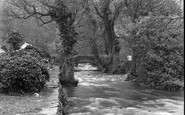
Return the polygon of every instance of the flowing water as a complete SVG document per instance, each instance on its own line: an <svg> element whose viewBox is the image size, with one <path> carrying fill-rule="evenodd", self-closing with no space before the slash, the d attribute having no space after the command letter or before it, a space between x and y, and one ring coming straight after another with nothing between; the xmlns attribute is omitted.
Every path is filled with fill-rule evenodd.
<svg viewBox="0 0 185 115"><path fill-rule="evenodd" d="M70 107L69 112L70 115L184 115L184 91L171 92L167 91L153 89L140 87L139 85L126 81L125 82L126 75L112 75L104 74L100 72L96 71L80 71L75 73L75 77L80 81L78 87L64 88L67 97L70 103ZM90 69L94 70L95 68L90 67L90 65L82 66L82 64L79 68L84 70L88 70ZM55 109L57 108L52 108Z"/></svg>

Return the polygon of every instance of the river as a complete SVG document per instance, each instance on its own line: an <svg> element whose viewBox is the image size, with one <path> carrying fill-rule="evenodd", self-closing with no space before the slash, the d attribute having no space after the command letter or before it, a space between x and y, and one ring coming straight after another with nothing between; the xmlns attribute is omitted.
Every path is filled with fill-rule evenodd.
<svg viewBox="0 0 185 115"><path fill-rule="evenodd" d="M96 71L87 71L88 69L92 70L96 69L87 65L79 67L79 68L86 71L82 71L75 72L75 78L79 80L79 84L78 87L63 88L70 103L69 115L184 115L184 91L179 91L173 92L141 87L135 83L130 83L132 82L125 81L127 75L114 75L106 74Z"/></svg>

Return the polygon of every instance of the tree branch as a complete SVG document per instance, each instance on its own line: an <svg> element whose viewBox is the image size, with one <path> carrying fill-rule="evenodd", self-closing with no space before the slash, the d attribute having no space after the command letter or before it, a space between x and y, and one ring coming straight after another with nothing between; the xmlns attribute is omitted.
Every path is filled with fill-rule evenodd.
<svg viewBox="0 0 185 115"><path fill-rule="evenodd" d="M120 2L118 6L116 5L114 5L115 9L115 11L113 15L112 22L113 24L121 12L123 10L121 10L123 7L123 2L121 2L121 4Z"/></svg>
<svg viewBox="0 0 185 115"><path fill-rule="evenodd" d="M102 19L103 17L103 16L100 12L95 4L93 4L97 15L101 17Z"/></svg>
<svg viewBox="0 0 185 115"><path fill-rule="evenodd" d="M44 21L42 17L50 17L50 13L49 12L47 13L43 13L42 11L38 11L38 10L35 5L32 4L26 0L22 0L22 4L21 5L13 2L14 1L6 1L6 2L14 7L15 8L11 10L11 14L8 15L14 18L23 19L27 19L31 17L33 17L39 20L41 21L39 22L43 23L38 26L40 26L50 23L55 20ZM48 8L48 5L47 6Z"/></svg>

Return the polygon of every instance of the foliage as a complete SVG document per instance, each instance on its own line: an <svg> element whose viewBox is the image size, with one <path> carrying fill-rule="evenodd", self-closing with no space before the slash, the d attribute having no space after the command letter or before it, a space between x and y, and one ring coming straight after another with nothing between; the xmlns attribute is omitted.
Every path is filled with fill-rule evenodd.
<svg viewBox="0 0 185 115"><path fill-rule="evenodd" d="M125 74L129 73L129 72L131 65L131 61L124 61L126 62L119 63L117 66L117 67L113 73L116 74Z"/></svg>
<svg viewBox="0 0 185 115"><path fill-rule="evenodd" d="M78 34L75 32L73 25L72 27L75 18L73 13L69 11L68 7L64 4L65 3L59 0L56 0L55 3L55 8L51 9L53 10L48 11L52 14L51 16L54 20L55 18L57 19L56 22L58 26L59 31L59 33L60 31L59 36L62 42L61 41L63 48L64 51L63 51L66 56L71 54L73 53L73 49L74 45L76 42L75 36Z"/></svg>
<svg viewBox="0 0 185 115"><path fill-rule="evenodd" d="M118 38L121 37L118 35L119 31L123 31L124 35L123 36L122 35L123 39L126 34L129 35L134 33L127 33L127 30L134 28L135 28L135 23L136 23L142 19L142 18L151 14L156 15L163 15L180 14L181 11L180 11L178 7L174 2L173 0L163 0L165 1L157 0L106 0L103 0L99 1L86 1L84 7L84 11L79 15L83 15L83 19L80 18L80 20L76 19L80 24L80 28L78 28L79 33L81 38L79 39L83 38L83 43L88 46L91 46L93 43L98 48L92 47L91 50L98 50L95 52L98 52L95 57L98 58L97 54L102 55L107 55L107 59L96 59L98 60L102 60L98 63L102 63L104 67L109 69L106 71L114 71L111 69L116 68L117 65L114 63L120 63L118 62L113 62L113 60L122 60L120 59L114 59L115 55L120 55L120 51L124 48L121 44ZM92 39L96 41L94 43L93 41L88 39ZM121 65L117 68L120 69L122 68ZM126 18L128 21L123 22ZM84 47L87 51L89 49L85 47ZM133 27L127 27L127 25ZM81 45L81 49L83 48ZM108 63L106 62L109 61ZM124 68L124 63L123 66ZM116 66L111 66L114 65Z"/></svg>
<svg viewBox="0 0 185 115"><path fill-rule="evenodd" d="M49 78L49 74L47 70L43 65L43 64L39 59L35 57L30 55L31 54L26 52L28 51L21 50L19 51L8 53L4 53L6 54L1 55L0 60L0 82L2 83L3 87L2 87L5 91L22 92L37 92L41 90L44 86L47 80L48 82Z"/></svg>
<svg viewBox="0 0 185 115"><path fill-rule="evenodd" d="M42 59L51 58L50 54L46 51L45 50L41 50L38 48L34 46L28 45L24 50L28 52L32 53L32 55L36 55L34 56L39 58L40 57Z"/></svg>
<svg viewBox="0 0 185 115"><path fill-rule="evenodd" d="M86 46L91 48L93 54L96 58L98 63L103 69L107 69L107 71L112 71L112 67L116 72L124 70L125 65L119 62L124 57L120 56L121 50L125 48L122 47L118 38L128 39L128 46L132 49L133 55L133 61L131 71L132 78L136 78L138 82L148 86L161 87L170 82L164 82L165 80L169 81L173 81L177 79L183 79L180 72L183 67L180 63L183 60L182 55L183 55L182 50L184 46L181 44L183 33L177 25L182 22L174 21L173 18L182 14L181 10L175 0L102 0L97 0L93 1L85 0L79 0L78 2L71 0L37 0L23 0L11 2L15 0L6 0L13 4L13 14L17 18L26 19L30 17L36 17L41 24L42 25L47 24L52 22L56 22L59 32L60 43L58 49L62 49L65 57L73 53L74 46L77 41L80 45L84 44L79 49L89 50ZM84 39L81 43L76 40L77 37ZM106 55L105 57L101 57L101 55ZM38 10L39 8L43 8L42 10ZM76 13L72 11L77 10ZM14 3L18 2L18 4L14 4ZM18 8L18 10L14 9ZM156 81L156 83L152 82Z"/></svg>
<svg viewBox="0 0 185 115"><path fill-rule="evenodd" d="M13 50L18 50L19 49L21 44L23 40L23 38L20 34L19 32L15 31L11 31L6 37L5 39L7 43L11 44L13 48Z"/></svg>
<svg viewBox="0 0 185 115"><path fill-rule="evenodd" d="M178 80L180 80L182 83L184 79L184 47L183 42L182 44L184 34L183 33L183 26L182 28L183 22L179 18L173 17L168 18L164 17L160 18L148 17L148 18L137 25L139 31L136 36L132 36L132 38L129 38L128 42L129 42L133 50L133 56L134 64L129 78L127 79L133 79L139 83L146 86L155 87L162 89L175 90L180 89L180 86L176 85L174 82Z"/></svg>

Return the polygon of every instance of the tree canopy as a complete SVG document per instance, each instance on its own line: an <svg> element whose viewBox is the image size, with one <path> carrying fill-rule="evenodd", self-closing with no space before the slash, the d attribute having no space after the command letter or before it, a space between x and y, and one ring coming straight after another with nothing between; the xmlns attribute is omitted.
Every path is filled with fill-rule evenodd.
<svg viewBox="0 0 185 115"><path fill-rule="evenodd" d="M183 13L177 1L173 0L92 0L94 1L86 0L77 0L79 1L71 0L6 0L9 5L11 6L8 15L11 17L19 19L26 19L35 18L38 25L44 27L48 27L48 24L57 29L53 31L56 39L52 41L53 43L49 45L54 48L57 53L62 52L69 56L76 54L76 50L80 54L89 54L94 55L100 68L105 72L109 72L113 73L119 69L124 67L125 60L128 54L133 56L132 64L130 72L131 72L133 76L152 76L154 73L162 77L158 77L163 79L165 75L155 73L155 71L160 72L155 68L167 68L163 74L172 67L172 71L180 76L183 75L173 68L181 62L183 63L182 50L184 46L181 41L183 41ZM148 62L157 62L160 60L171 60L165 64L158 63L158 65L154 65ZM167 78L170 78L175 75L170 74ZM143 79L148 81L148 77L143 77ZM179 65L180 69L184 66ZM170 55L176 55L174 57Z"/></svg>

